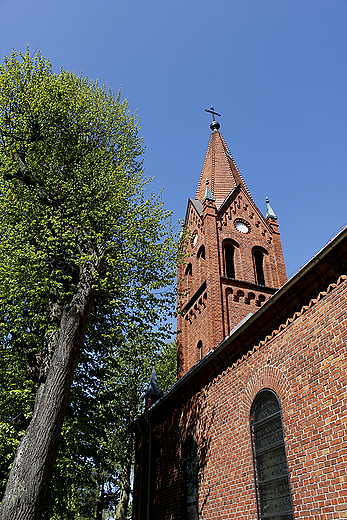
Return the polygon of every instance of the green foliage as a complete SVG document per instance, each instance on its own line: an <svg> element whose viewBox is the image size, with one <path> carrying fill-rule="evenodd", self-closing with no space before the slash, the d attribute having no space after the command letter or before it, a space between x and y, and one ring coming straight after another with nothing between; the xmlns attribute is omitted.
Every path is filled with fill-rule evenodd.
<svg viewBox="0 0 347 520"><path fill-rule="evenodd" d="M105 88L69 72L53 73L50 64L39 55L33 60L27 52L24 56L14 53L0 68L0 139L1 169L5 176L0 182L1 211L0 216L0 264L1 326L5 334L14 331L32 349L39 349L47 323L47 304L50 293L57 294L64 304L69 304L78 280L78 269L89 257L105 255L107 259L98 288L106 291L108 298L101 303L112 313L122 313L134 297L148 299L140 319L148 312L146 319L155 320L158 316L154 305L159 297L153 291L160 291L172 277L172 247L161 224L169 218L159 199L143 197L145 182L138 157L142 154L142 141L138 136L138 119L128 113L128 105ZM20 163L26 159L21 181L16 180Z"/></svg>
<svg viewBox="0 0 347 520"><path fill-rule="evenodd" d="M160 352L157 362L155 363L155 367L160 388L161 392L164 393L172 387L177 381L177 344L175 340L170 342L166 343Z"/></svg>
<svg viewBox="0 0 347 520"><path fill-rule="evenodd" d="M37 384L43 382L52 356L54 334L59 330L63 308L69 308L77 287L83 285L83 269L91 260L102 267L94 273L96 297L71 395L70 405L64 424L61 444L47 508L47 518L88 518L93 517L101 480L109 487L108 498L111 505L119 499L119 479L125 458L132 450L129 440L129 425L140 409L144 383L148 382L152 360L170 359L170 368L166 375L165 386L172 384L173 347L165 346L169 330L167 318L175 313L175 297L172 285L175 274L176 245L170 217L159 196L146 195L147 179L143 176L142 163L143 143L138 134L140 121L129 112L128 104L105 87L80 75L63 70L58 74L53 72L51 64L39 54L34 58L14 52L0 67L0 340L1 347L0 381L0 486L4 486L13 455L32 413Z"/></svg>

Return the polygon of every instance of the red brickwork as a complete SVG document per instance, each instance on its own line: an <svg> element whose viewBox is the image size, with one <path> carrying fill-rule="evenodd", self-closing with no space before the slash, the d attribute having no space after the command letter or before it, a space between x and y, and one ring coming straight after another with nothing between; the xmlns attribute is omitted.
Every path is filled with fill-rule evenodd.
<svg viewBox="0 0 347 520"><path fill-rule="evenodd" d="M249 418L252 402L260 390L268 388L274 391L280 401L288 465L295 518L305 519L334 520L347 518L347 291L347 276L341 276L338 281L305 305L245 355L215 377L197 393L189 397L189 380L186 384L186 391L180 397L154 409L150 419L153 426L153 490L151 519L172 520L181 518L181 447L187 435L192 434L198 443L200 472L199 495L200 518L205 520L226 519L253 520L257 518Z"/></svg>
<svg viewBox="0 0 347 520"><path fill-rule="evenodd" d="M178 374L180 378L195 365L200 358L201 351L196 347L201 340L203 356L220 344L236 325L249 314L255 312L286 280L286 273L277 221L275 218L265 219L255 204L241 175L220 133L214 130L211 135L205 160L197 191L197 202L189 201L185 224L190 233L187 246L188 254L183 265L179 266L178 275L180 293L185 296L179 298L179 309L183 310L183 314L178 317L178 354ZM253 254L255 249L262 251L265 286L257 283ZM234 259L235 275L233 279L227 276L225 262L225 248L228 244L234 247ZM215 201L209 200L204 201L206 186L203 181L207 179ZM244 224L243 233L236 229L237 222ZM206 257L199 255L202 246Z"/></svg>
<svg viewBox="0 0 347 520"><path fill-rule="evenodd" d="M347 517L347 230L343 231L286 284L286 273L276 217L264 218L256 206L220 133L215 131L211 136L195 200L189 201L185 226L190 230L186 263L179 268L178 279L183 292L179 304L183 312L178 318L178 366L180 381L136 423L136 451L133 520L184 520L182 445L189 436L193 436L198 446L199 484L199 520L256 520L257 512L250 427L250 411L255 398L263 388L272 390L280 402L291 491L295 520L338 520ZM225 247L234 248L233 276L226 272ZM260 281L255 259L257 251L262 253L265 284ZM204 201L206 177L213 196ZM199 360L201 351L197 348L201 341L203 359ZM237 229L237 221L244 224ZM243 324L239 322L250 314Z"/></svg>
<svg viewBox="0 0 347 520"><path fill-rule="evenodd" d="M244 180L233 158L221 133L217 131L213 131L210 138L202 170L200 177L196 194L196 199L202 201L205 195L206 183L207 179L216 201L216 206L218 210L222 204L231 192L240 184L250 197L250 193Z"/></svg>

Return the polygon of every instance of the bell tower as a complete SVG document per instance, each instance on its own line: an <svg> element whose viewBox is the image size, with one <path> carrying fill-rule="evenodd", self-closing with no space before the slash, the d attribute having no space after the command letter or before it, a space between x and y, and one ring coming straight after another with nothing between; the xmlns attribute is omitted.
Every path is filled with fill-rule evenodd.
<svg viewBox="0 0 347 520"><path fill-rule="evenodd" d="M217 347L244 318L258 310L261 305L285 283L287 279L277 218L266 198L267 209L265 218L257 207L219 129L220 125L215 119L216 113L212 107L207 111L212 113L211 134L195 197L189 199L185 221L185 227L187 232L185 261L178 268L179 309L178 324L178 377L181 377L211 350Z"/></svg>

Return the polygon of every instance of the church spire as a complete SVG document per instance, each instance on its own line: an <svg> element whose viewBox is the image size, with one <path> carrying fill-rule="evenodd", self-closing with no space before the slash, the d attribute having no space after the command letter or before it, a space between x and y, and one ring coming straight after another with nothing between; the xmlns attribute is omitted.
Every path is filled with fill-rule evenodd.
<svg viewBox="0 0 347 520"><path fill-rule="evenodd" d="M222 135L217 129L213 128L210 138L195 198L203 202L205 195L206 178L209 182L209 186L212 194L216 201L216 206L218 210L228 196L238 185L242 185L245 190L251 199L252 198L246 184Z"/></svg>
<svg viewBox="0 0 347 520"><path fill-rule="evenodd" d="M151 377L147 391L145 395L145 408L147 409L159 399L162 395L159 388L157 377L154 366L153 366L152 370Z"/></svg>
<svg viewBox="0 0 347 520"><path fill-rule="evenodd" d="M146 395L150 394L151 395L157 395L161 396L161 392L160 392L156 374L154 366L153 365L152 370L151 377L148 388L146 394Z"/></svg>

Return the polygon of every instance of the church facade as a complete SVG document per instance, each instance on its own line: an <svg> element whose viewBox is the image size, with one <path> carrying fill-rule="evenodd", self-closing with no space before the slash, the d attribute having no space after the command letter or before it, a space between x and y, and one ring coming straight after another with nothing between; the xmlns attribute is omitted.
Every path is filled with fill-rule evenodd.
<svg viewBox="0 0 347 520"><path fill-rule="evenodd" d="M146 413L135 422L136 444L133 514L134 520L157 520L238 519L242 520L339 519L347 517L347 229L343 230L294 276L287 281L277 218L268 200L265 218L256 206L219 129L219 124L214 121L195 199L189 199L185 224L188 231L185 238L186 260L179 268L178 381L164 396L160 395L154 373L148 392Z"/></svg>

